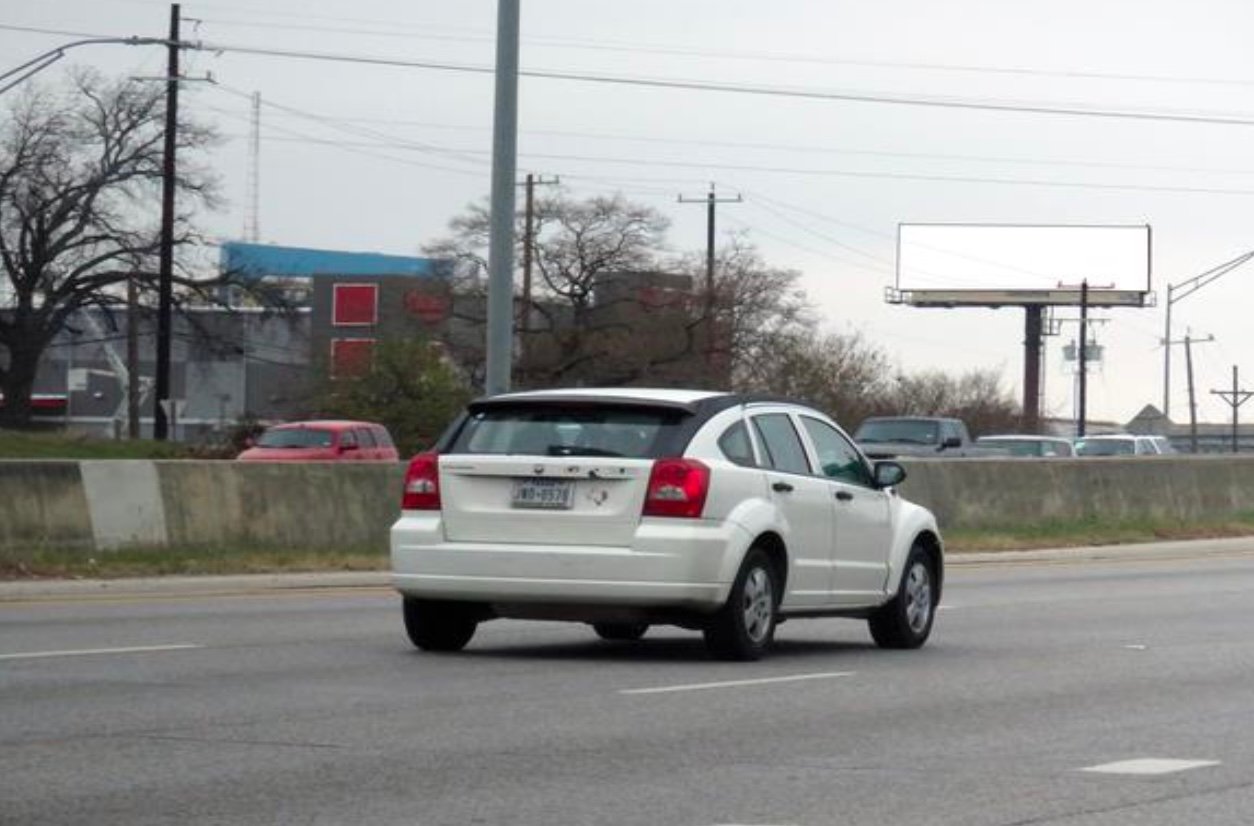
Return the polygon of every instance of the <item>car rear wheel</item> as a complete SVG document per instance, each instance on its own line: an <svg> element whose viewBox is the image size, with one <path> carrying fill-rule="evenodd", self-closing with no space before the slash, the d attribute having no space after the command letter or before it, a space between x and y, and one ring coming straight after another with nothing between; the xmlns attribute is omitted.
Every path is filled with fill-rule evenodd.
<svg viewBox="0 0 1254 826"><path fill-rule="evenodd" d="M473 606L463 603L426 600L406 596L403 600L403 611L405 628L409 638L416 647L425 651L452 652L462 650L473 636L477 628L479 617Z"/></svg>
<svg viewBox="0 0 1254 826"><path fill-rule="evenodd" d="M648 623L593 623L592 627L597 635L602 639L609 641L637 641L645 635L649 627Z"/></svg>
<svg viewBox="0 0 1254 826"><path fill-rule="evenodd" d="M776 571L765 551L755 548L748 553L734 581L727 601L713 617L703 633L707 647L714 656L720 659L745 661L759 659L772 644L775 629L778 592Z"/></svg>
<svg viewBox="0 0 1254 826"><path fill-rule="evenodd" d="M904 649L919 648L925 643L931 631L937 606L937 573L931 557L921 545L915 545L910 552L896 597L873 613L868 622L873 639L881 648Z"/></svg>

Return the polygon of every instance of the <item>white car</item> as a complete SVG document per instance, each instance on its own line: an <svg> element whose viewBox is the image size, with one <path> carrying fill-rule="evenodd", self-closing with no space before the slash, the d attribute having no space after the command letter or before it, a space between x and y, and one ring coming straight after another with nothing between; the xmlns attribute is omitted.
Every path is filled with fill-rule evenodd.
<svg viewBox="0 0 1254 826"><path fill-rule="evenodd" d="M1092 436L1082 437L1076 440L1075 445L1076 456L1153 456L1177 453L1166 437L1123 434L1103 434Z"/></svg>
<svg viewBox="0 0 1254 826"><path fill-rule="evenodd" d="M411 641L423 651L457 651L468 643L480 622L501 617L587 622L605 640L638 640L652 623L702 630L711 653L723 659L756 660L771 646L777 623L799 617L842 616L867 620L874 640L884 648L918 648L929 638L941 592L944 568L942 539L932 514L895 492L906 471L892 460L871 464L832 419L804 404L710 391L616 388L540 391L501 395L472 402L432 451L413 457L405 477L401 516L391 529L392 581L403 597L404 623Z"/></svg>

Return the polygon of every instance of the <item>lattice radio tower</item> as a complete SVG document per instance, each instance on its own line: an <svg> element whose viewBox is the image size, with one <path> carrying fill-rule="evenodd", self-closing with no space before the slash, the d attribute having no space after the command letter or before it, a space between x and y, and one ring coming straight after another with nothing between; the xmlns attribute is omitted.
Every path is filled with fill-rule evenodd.
<svg viewBox="0 0 1254 826"><path fill-rule="evenodd" d="M259 242L259 178L260 156L260 125L261 97L260 92L254 92L251 99L250 139L246 175L246 188L247 208L244 229L244 240L251 242Z"/></svg>

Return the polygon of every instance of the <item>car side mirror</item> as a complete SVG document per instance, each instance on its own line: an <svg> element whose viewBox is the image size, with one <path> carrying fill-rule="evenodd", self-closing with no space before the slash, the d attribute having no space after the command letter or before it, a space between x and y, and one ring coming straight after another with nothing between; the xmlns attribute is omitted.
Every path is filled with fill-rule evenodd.
<svg viewBox="0 0 1254 826"><path fill-rule="evenodd" d="M941 449L958 448L962 446L962 442L960 438L955 436L949 436L944 439L941 445Z"/></svg>
<svg viewBox="0 0 1254 826"><path fill-rule="evenodd" d="M874 481L878 488L888 488L898 485L906 479L907 475L906 468L896 461L879 461L874 464Z"/></svg>

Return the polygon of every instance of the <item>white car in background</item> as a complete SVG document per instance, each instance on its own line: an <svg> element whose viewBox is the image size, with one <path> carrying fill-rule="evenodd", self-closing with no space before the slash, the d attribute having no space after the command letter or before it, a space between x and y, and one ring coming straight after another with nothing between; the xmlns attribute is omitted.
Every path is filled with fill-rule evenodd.
<svg viewBox="0 0 1254 826"><path fill-rule="evenodd" d="M1077 438L1075 442L1076 456L1152 456L1173 454L1177 453L1166 437L1128 434L1102 434Z"/></svg>
<svg viewBox="0 0 1254 826"><path fill-rule="evenodd" d="M587 622L605 640L637 640L655 623L701 630L712 654L723 659L756 659L770 647L778 622L802 617L841 616L867 620L874 640L884 648L918 648L929 638L941 592L944 567L941 535L931 512L900 497L895 489L906 473L896 461L870 463L841 428L823 413L800 403L706 391L616 388L523 392L474 401L431 451L412 458L405 478L401 516L391 529L392 581L403 597L404 623L411 641L423 651L456 651L468 644L480 622L501 617Z"/></svg>

